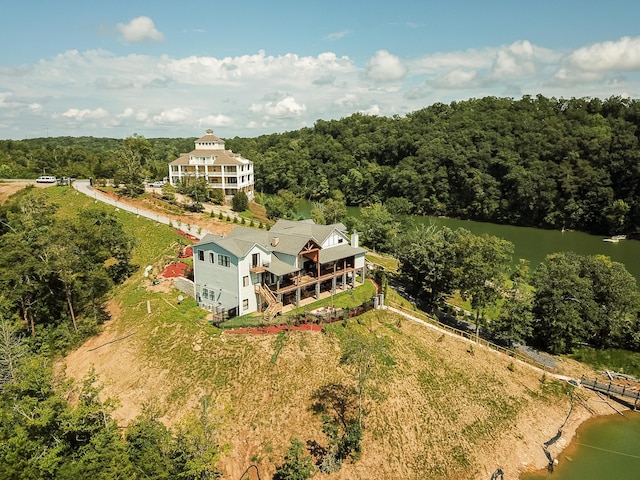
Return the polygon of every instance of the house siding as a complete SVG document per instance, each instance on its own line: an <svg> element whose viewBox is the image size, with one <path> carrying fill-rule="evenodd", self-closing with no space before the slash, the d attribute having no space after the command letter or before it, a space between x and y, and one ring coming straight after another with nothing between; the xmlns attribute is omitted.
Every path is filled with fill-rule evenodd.
<svg viewBox="0 0 640 480"><path fill-rule="evenodd" d="M216 312L223 310L228 311L237 309L240 295L238 281L238 258L213 243L199 246L194 246L194 280L196 292L196 299L205 309ZM229 266L219 265L218 260L218 255L229 256ZM209 252L215 253L214 263L210 262ZM204 260L199 260L199 252L204 250ZM207 290L206 295L203 289Z"/></svg>

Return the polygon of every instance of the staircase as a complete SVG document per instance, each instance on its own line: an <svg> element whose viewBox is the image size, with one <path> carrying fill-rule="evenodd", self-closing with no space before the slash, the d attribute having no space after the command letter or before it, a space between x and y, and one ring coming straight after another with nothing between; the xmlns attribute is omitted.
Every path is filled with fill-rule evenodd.
<svg viewBox="0 0 640 480"><path fill-rule="evenodd" d="M269 288L268 286L256 285L255 290L264 300L268 305L266 309L264 310L263 315L267 321L271 321L277 314L282 312L283 304L279 302L273 292Z"/></svg>

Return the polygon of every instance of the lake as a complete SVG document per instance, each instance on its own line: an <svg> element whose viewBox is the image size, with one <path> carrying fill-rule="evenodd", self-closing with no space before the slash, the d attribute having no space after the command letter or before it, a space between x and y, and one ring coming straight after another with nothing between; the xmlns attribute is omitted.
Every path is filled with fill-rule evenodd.
<svg viewBox="0 0 640 480"><path fill-rule="evenodd" d="M514 243L514 264L521 258L529 260L532 272L546 256L551 253L571 251L581 255L589 255L602 254L608 256L614 261L624 264L626 268L636 279L640 284L640 240L622 240L617 243L603 242L605 237L587 234L581 232L549 230L505 225L498 225L489 223L445 218L420 216L411 216L415 223L428 225L433 223L440 226L445 226L453 229L464 228L477 235L484 233L502 238ZM307 201L300 201L298 207L298 213L309 219L313 203ZM358 217L361 210L357 207L348 207L348 215Z"/></svg>
<svg viewBox="0 0 640 480"><path fill-rule="evenodd" d="M586 422L579 427L571 443L558 457L559 464L554 469L554 473L543 472L528 474L520 476L520 480L590 480L613 479L636 480L640 479L640 412L625 412L624 416L616 415L595 418ZM541 447L539 454L543 455Z"/></svg>

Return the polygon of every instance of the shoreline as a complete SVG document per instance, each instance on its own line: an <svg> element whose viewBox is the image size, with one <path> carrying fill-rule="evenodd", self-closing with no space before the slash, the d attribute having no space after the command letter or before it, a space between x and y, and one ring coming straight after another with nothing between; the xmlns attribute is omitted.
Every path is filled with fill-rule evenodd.
<svg viewBox="0 0 640 480"><path fill-rule="evenodd" d="M584 405L577 404L562 430L562 436L557 442L549 446L548 450L555 461L561 462L560 456L566 456L579 447L573 442L579 430L589 427L592 423L601 422L606 422L608 417L615 417L632 410L622 405L611 406L615 401L608 399L604 400L593 392L582 388L581 391L588 391L588 398L583 401L593 412L588 411ZM520 462L520 466L514 470L519 480L528 480L529 476L538 475L551 476L547 471L548 463L543 450L544 442L553 436L555 432L550 435L548 439L538 443L537 448L531 448L532 452L536 452L536 462L526 463Z"/></svg>

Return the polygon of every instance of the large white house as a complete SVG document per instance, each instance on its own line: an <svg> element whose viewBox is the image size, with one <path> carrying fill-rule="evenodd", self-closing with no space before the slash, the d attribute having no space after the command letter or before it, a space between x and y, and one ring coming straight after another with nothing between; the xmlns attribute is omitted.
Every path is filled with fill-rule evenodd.
<svg viewBox="0 0 640 480"><path fill-rule="evenodd" d="M321 293L355 286L356 277L365 278L365 250L358 246L358 236L355 232L349 240L343 224L317 225L311 220L296 221L280 220L268 231L236 226L226 237L208 234L193 246L195 295L200 306L223 317L229 317L259 311L270 318L282 311L283 305L292 304L299 305L302 299L310 297L319 298Z"/></svg>
<svg viewBox="0 0 640 480"><path fill-rule="evenodd" d="M226 199L230 199L239 191L245 192L250 201L254 199L254 179L253 162L230 150L226 150L224 141L212 134L214 132L210 129L206 131L206 135L195 141L195 150L184 154L175 160L169 163L169 182L174 186L183 181L187 181L191 179L204 178L211 188L219 189L224 192Z"/></svg>

